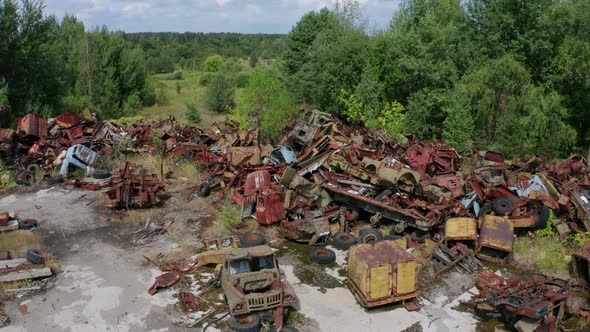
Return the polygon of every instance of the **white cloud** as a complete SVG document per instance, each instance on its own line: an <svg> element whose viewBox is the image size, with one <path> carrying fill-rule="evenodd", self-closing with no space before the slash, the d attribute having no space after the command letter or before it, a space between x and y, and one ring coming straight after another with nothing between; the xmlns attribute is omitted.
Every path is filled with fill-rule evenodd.
<svg viewBox="0 0 590 332"><path fill-rule="evenodd" d="M87 30L96 26L106 25L112 30L123 30L131 32L150 31L171 31L266 33L287 33L306 12L326 7L331 8L336 0L142 0L46 0L46 14L55 14L59 19L66 13L74 14L85 23ZM359 0L368 15L372 27L383 28L387 27L394 11L402 0Z"/></svg>

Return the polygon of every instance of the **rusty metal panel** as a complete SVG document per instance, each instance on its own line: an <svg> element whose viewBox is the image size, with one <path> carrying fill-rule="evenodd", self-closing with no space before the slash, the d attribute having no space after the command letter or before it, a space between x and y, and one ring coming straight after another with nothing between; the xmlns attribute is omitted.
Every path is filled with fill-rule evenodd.
<svg viewBox="0 0 590 332"><path fill-rule="evenodd" d="M478 233L477 230L477 223L475 219L469 218L451 218L446 221L445 226L445 240L477 240Z"/></svg>
<svg viewBox="0 0 590 332"><path fill-rule="evenodd" d="M256 218L258 223L267 225L272 224L285 219L286 217L285 213L285 209L283 205L283 201L280 195L274 191L267 191L258 195L256 206Z"/></svg>
<svg viewBox="0 0 590 332"><path fill-rule="evenodd" d="M270 173L268 170L258 170L247 175L244 186L244 196L252 196L258 192L262 192L271 187L272 183Z"/></svg>
<svg viewBox="0 0 590 332"><path fill-rule="evenodd" d="M60 114L61 115L55 117L55 120L59 126L59 127L64 128L70 128L76 125L80 122L79 120L74 113L74 112L70 111Z"/></svg>
<svg viewBox="0 0 590 332"><path fill-rule="evenodd" d="M514 237L514 226L509 220L503 217L499 217L490 215L485 215L480 227L480 235L478 247L478 257L485 260L504 262L509 259L513 251Z"/></svg>
<svg viewBox="0 0 590 332"><path fill-rule="evenodd" d="M48 125L47 120L32 114L27 114L21 119L17 120L17 132L23 134L23 136L30 136L38 138L46 137L47 133Z"/></svg>
<svg viewBox="0 0 590 332"><path fill-rule="evenodd" d="M259 147L243 147L227 147L227 158L231 165L233 166L250 165L255 166L261 164L261 155Z"/></svg>
<svg viewBox="0 0 590 332"><path fill-rule="evenodd" d="M580 190L582 191L572 192L572 201L576 207L578 219L582 222L586 229L586 231L590 231L590 190Z"/></svg>

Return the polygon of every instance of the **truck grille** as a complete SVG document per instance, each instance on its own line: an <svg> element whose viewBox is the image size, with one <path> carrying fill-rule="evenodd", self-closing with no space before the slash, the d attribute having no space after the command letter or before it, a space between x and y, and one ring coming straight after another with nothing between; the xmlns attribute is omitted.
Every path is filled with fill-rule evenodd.
<svg viewBox="0 0 590 332"><path fill-rule="evenodd" d="M259 296L248 298L248 306L250 310L266 309L278 306L282 303L282 295L279 291L278 293L264 296ZM255 294L250 294L253 295Z"/></svg>

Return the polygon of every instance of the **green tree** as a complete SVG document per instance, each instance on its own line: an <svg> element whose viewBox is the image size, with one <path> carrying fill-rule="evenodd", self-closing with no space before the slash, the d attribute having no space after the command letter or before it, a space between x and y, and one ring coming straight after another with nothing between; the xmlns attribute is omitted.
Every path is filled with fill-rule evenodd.
<svg viewBox="0 0 590 332"><path fill-rule="evenodd" d="M221 55L216 54L214 55L208 56L204 62L204 70L208 72L215 72L219 71L225 60L224 59Z"/></svg>
<svg viewBox="0 0 590 332"><path fill-rule="evenodd" d="M250 55L249 60L249 64L251 68L255 68L258 62L258 54L256 52L252 52Z"/></svg>
<svg viewBox="0 0 590 332"><path fill-rule="evenodd" d="M266 71L256 71L251 77L239 101L238 106L232 113L233 118L239 122L242 127L253 127L260 128L261 135L266 138L276 139L296 113L297 109L295 101L288 95L281 82L272 72Z"/></svg>
<svg viewBox="0 0 590 332"><path fill-rule="evenodd" d="M216 112L226 112L235 107L235 103L234 99L235 95L234 81L224 74L218 74L213 76L208 85L205 97L205 101L209 110Z"/></svg>
<svg viewBox="0 0 590 332"><path fill-rule="evenodd" d="M201 120L201 113L193 102L191 102L185 104L186 108L186 115L187 121L192 124L196 124L200 122Z"/></svg>

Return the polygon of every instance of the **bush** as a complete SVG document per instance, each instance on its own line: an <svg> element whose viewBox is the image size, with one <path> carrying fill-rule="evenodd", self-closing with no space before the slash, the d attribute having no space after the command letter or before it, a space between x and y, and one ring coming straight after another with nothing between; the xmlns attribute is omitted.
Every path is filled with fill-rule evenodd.
<svg viewBox="0 0 590 332"><path fill-rule="evenodd" d="M205 100L209 110L220 113L229 111L231 108L235 107L234 94L235 96L235 89L232 80L225 75L221 74L213 76L206 93Z"/></svg>
<svg viewBox="0 0 590 332"><path fill-rule="evenodd" d="M243 127L255 126L260 128L261 136L273 139L277 138L281 132L296 113L297 109L295 101L286 93L279 79L270 72L257 71L251 77L243 93L238 108L232 113L232 118L239 123Z"/></svg>
<svg viewBox="0 0 590 332"><path fill-rule="evenodd" d="M165 86L162 84L161 84L155 89L156 103L156 104L160 106L168 104L169 100L168 96L165 90Z"/></svg>
<svg viewBox="0 0 590 332"><path fill-rule="evenodd" d="M181 83L177 81L176 84L176 90L177 94L180 94L182 89L182 87Z"/></svg>
<svg viewBox="0 0 590 332"><path fill-rule="evenodd" d="M247 84L250 78L250 75L246 73L239 73L235 78L235 83L238 88L244 88Z"/></svg>
<svg viewBox="0 0 590 332"><path fill-rule="evenodd" d="M251 68L255 68L258 62L258 55L254 52L250 55L249 60L249 64Z"/></svg>
<svg viewBox="0 0 590 332"><path fill-rule="evenodd" d="M151 81L148 81L146 85L144 87L141 92L141 97L144 106L151 106L155 105L157 101L156 94L156 90Z"/></svg>
<svg viewBox="0 0 590 332"><path fill-rule="evenodd" d="M171 80L181 80L183 79L183 75L182 71L178 70L180 71L176 71L168 76L168 79Z"/></svg>
<svg viewBox="0 0 590 332"><path fill-rule="evenodd" d="M186 117L187 121L191 124L195 124L200 122L201 120L201 114L194 103L186 103L185 105L187 109L186 112Z"/></svg>
<svg viewBox="0 0 590 332"><path fill-rule="evenodd" d="M63 109L67 111L72 110L78 112L82 110L87 107L88 107L91 112L96 112L96 108L91 102L89 96L76 96L68 95L70 96L63 97L61 103Z"/></svg>
<svg viewBox="0 0 590 332"><path fill-rule="evenodd" d="M224 58L220 55L215 54L208 57L204 62L204 70L208 72L218 72L224 62Z"/></svg>
<svg viewBox="0 0 590 332"><path fill-rule="evenodd" d="M221 220L224 226L228 230L232 230L241 220L241 215L240 206L236 204L228 203L230 204L225 204L223 210L217 213L217 218Z"/></svg>
<svg viewBox="0 0 590 332"><path fill-rule="evenodd" d="M202 86L208 86L210 82L215 75L216 74L207 73L203 73L199 78L199 84Z"/></svg>
<svg viewBox="0 0 590 332"><path fill-rule="evenodd" d="M129 96L128 96L124 104L124 114L125 116L134 115L138 113L142 108L142 103L139 95L137 92L133 94Z"/></svg>

